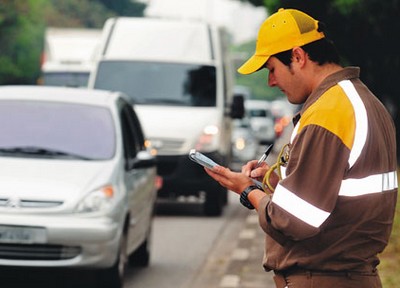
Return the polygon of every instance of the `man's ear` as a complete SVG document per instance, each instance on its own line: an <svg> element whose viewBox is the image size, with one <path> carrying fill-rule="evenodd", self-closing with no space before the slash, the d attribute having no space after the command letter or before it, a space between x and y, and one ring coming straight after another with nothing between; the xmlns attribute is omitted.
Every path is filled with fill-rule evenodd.
<svg viewBox="0 0 400 288"><path fill-rule="evenodd" d="M294 47L292 50L292 62L299 63L297 64L303 65L305 64L307 57L307 55L305 51L300 47Z"/></svg>

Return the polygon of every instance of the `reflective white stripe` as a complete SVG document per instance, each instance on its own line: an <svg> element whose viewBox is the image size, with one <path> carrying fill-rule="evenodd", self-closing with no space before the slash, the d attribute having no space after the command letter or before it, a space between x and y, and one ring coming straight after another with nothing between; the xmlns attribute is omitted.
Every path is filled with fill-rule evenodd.
<svg viewBox="0 0 400 288"><path fill-rule="evenodd" d="M340 196L349 196L351 197L365 195L375 193L379 193L390 190L398 188L397 174L394 170L394 172L372 175L364 178L358 179L346 179L342 181L341 187L339 193Z"/></svg>
<svg viewBox="0 0 400 288"><path fill-rule="evenodd" d="M282 186L278 184L274 193L272 197L272 202L302 221L314 227L318 227L329 217L330 213L320 209L316 207L305 201L293 193Z"/></svg>
<svg viewBox="0 0 400 288"><path fill-rule="evenodd" d="M351 168L359 157L364 146L367 138L368 126L368 120L366 110L364 104L361 99L354 86L350 80L345 80L337 83L342 87L353 106L354 112L355 110L356 126L355 137L353 146L351 149L350 156L348 161Z"/></svg>
<svg viewBox="0 0 400 288"><path fill-rule="evenodd" d="M290 143L293 143L295 136L297 135L297 131L298 131L300 125L300 121L298 121L295 126L292 132L290 140Z"/></svg>
<svg viewBox="0 0 400 288"><path fill-rule="evenodd" d="M286 167L284 166L279 166L279 168L281 172L282 179L285 179L286 177Z"/></svg>

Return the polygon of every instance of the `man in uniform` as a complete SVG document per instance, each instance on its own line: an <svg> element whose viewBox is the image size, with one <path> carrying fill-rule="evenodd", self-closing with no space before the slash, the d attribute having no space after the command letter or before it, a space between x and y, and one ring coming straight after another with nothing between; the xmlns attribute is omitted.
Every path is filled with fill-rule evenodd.
<svg viewBox="0 0 400 288"><path fill-rule="evenodd" d="M382 287L376 267L379 263L378 254L382 252L388 242L392 227L397 195L397 164L394 122L383 105L359 79L359 67L341 67L334 44L325 37L323 24L303 12L292 9L280 9L263 23L259 31L255 54L237 70L244 75L265 69L269 69L268 86L277 87L285 93L290 103L302 105L302 110L293 118L294 128L290 141L278 159L275 173L265 163L258 168L256 160L248 162L240 172L234 172L225 167L217 166L212 169L205 169L207 173L222 185L239 194L242 204L258 211L260 225L266 234L265 256L263 263L266 271L275 271L275 281L278 288L287 287L318 288L346 287L357 288ZM255 186L251 178L263 181L263 187Z"/></svg>

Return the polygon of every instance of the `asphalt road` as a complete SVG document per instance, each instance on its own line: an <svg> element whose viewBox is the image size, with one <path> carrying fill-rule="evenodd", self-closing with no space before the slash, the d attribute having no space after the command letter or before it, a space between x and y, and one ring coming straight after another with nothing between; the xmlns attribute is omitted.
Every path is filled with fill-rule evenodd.
<svg viewBox="0 0 400 288"><path fill-rule="evenodd" d="M200 204L172 204L159 206L158 213L154 223L151 264L148 268L139 270L131 269L127 271L126 284L126 288L151 288L149 287L176 288L180 287L185 288L191 287L194 280L198 278L202 268L211 256L210 253L215 252L214 246L218 243L221 235L228 233L232 234L234 239L230 242L225 243L224 248L230 250L232 249L240 229L244 222L247 211L243 207L239 206L236 195L230 193L229 205L225 209L222 217L206 217L202 215ZM229 261L229 253L224 261Z"/></svg>

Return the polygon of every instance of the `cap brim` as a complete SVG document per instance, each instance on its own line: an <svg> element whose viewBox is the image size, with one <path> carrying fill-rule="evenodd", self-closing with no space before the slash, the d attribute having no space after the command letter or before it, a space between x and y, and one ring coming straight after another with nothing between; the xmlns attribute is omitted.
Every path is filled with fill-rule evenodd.
<svg viewBox="0 0 400 288"><path fill-rule="evenodd" d="M250 74L255 72L259 70L266 62L269 58L271 56L262 56L254 55L249 59L240 67L239 67L237 71L241 74Z"/></svg>

